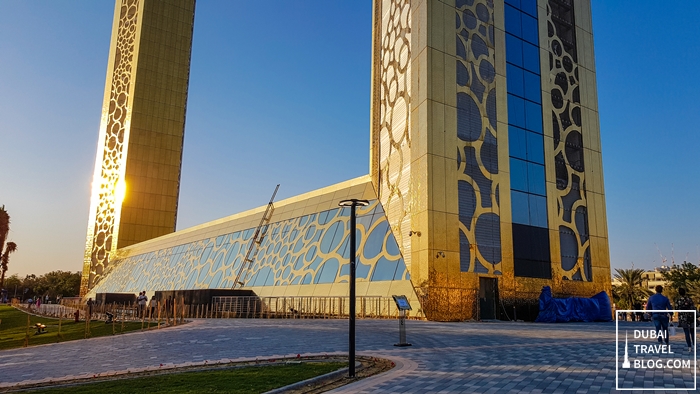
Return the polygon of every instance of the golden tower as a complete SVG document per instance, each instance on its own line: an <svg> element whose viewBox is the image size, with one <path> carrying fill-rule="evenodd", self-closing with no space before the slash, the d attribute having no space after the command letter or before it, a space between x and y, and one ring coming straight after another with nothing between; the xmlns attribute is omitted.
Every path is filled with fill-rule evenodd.
<svg viewBox="0 0 700 394"><path fill-rule="evenodd" d="M610 272L597 103L590 4L587 0L374 0L373 38L370 175L417 291L432 296L431 305L423 305L430 320L458 320L472 317L478 308L483 318L497 318L507 306L509 315L520 299L536 300L542 286L549 285L556 294L588 296L602 290L610 290Z"/></svg>
<svg viewBox="0 0 700 394"><path fill-rule="evenodd" d="M175 231L190 63L195 0L116 0L93 182L81 287L81 296L98 282L109 266L110 255L118 249Z"/></svg>

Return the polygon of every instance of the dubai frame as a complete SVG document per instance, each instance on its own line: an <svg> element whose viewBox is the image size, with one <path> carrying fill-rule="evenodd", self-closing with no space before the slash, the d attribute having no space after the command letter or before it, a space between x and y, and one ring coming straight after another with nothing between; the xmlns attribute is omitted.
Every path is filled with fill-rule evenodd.
<svg viewBox="0 0 700 394"><path fill-rule="evenodd" d="M510 312L535 301L542 286L549 285L557 295L589 296L611 286L590 4L584 0L374 0L373 11L370 152L369 174L275 203L273 212L266 214L266 206L175 232L194 14L194 0L117 0L96 162L81 290L81 294L215 288L244 288L260 296L299 297L348 296L348 212L338 207L340 199L366 198L371 204L358 210L358 296L377 297L405 294L414 306L414 314L430 319L511 318Z"/></svg>

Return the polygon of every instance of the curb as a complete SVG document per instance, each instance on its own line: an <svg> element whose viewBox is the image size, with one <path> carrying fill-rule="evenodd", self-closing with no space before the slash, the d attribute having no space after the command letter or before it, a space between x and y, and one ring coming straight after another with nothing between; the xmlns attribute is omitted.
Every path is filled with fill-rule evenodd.
<svg viewBox="0 0 700 394"><path fill-rule="evenodd" d="M295 390L303 387L307 385L328 379L339 377L346 374L349 369L347 366L336 371L330 372L323 375L318 376L311 378L282 387L268 391L262 394L276 394L283 393L290 390ZM356 361L355 365L357 369L363 365L358 361Z"/></svg>

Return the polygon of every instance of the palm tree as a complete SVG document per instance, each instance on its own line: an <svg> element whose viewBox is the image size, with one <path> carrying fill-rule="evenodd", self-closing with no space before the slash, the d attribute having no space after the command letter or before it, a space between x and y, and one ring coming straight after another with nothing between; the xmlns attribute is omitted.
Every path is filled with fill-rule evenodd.
<svg viewBox="0 0 700 394"><path fill-rule="evenodd" d="M16 243L12 242L5 242L9 233L10 217L3 205L0 209L0 284L0 288L3 288L5 275L8 268L10 254L15 252L17 249Z"/></svg>
<svg viewBox="0 0 700 394"><path fill-rule="evenodd" d="M0 275L0 288L4 288L4 281L6 272L8 269L9 259L9 255L17 250L17 246L15 242L7 242L4 252L0 258L0 270L2 271Z"/></svg>
<svg viewBox="0 0 700 394"><path fill-rule="evenodd" d="M630 309L634 308L635 302L639 301L649 296L652 293L642 285L642 275L645 271L641 269L616 269L615 278L619 280L621 283L615 290L616 295L618 295L620 299L625 301Z"/></svg>

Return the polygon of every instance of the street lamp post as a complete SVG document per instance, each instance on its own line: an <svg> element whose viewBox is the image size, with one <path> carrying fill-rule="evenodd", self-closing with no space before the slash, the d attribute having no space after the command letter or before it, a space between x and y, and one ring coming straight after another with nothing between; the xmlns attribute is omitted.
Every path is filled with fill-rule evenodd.
<svg viewBox="0 0 700 394"><path fill-rule="evenodd" d="M339 207L351 207L350 220L350 258L349 256L350 264L349 297L350 306L349 317L349 377L355 377L355 325L356 293L355 289L356 273L356 265L355 261L356 257L356 206L368 206L370 201L358 199L347 199L339 202Z"/></svg>

